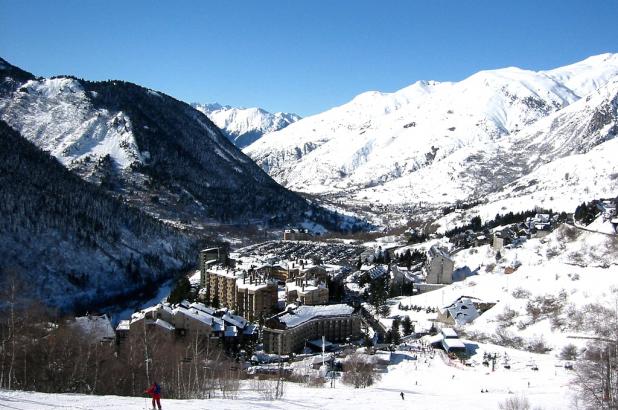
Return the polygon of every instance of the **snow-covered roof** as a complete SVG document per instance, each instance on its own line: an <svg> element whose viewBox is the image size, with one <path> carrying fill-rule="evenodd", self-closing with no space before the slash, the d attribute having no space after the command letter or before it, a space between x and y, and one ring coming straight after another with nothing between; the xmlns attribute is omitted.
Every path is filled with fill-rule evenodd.
<svg viewBox="0 0 618 410"><path fill-rule="evenodd" d="M215 311L215 309L207 306L204 304L200 302L194 302L190 304L190 307L203 312L207 313L211 315L214 315Z"/></svg>
<svg viewBox="0 0 618 410"><path fill-rule="evenodd" d="M118 324L116 328L116 331L128 331L130 328L130 320L121 320Z"/></svg>
<svg viewBox="0 0 618 410"><path fill-rule="evenodd" d="M354 308L345 304L337 304L335 305L318 305L312 306L304 305L297 308L297 309L288 311L282 314L278 317L279 321L287 326L288 329L302 324L316 318L322 317L322 318L342 316L349 316L354 312Z"/></svg>
<svg viewBox="0 0 618 410"><path fill-rule="evenodd" d="M255 324L251 323L249 323L243 330L243 334L246 335L252 335L256 333L257 331L257 327Z"/></svg>
<svg viewBox="0 0 618 410"><path fill-rule="evenodd" d="M244 284L242 278L238 278L236 282L238 288L241 289L253 290L253 291L265 288L274 284L274 280L268 280L259 282L255 281L251 284L248 278L244 280Z"/></svg>
<svg viewBox="0 0 618 410"><path fill-rule="evenodd" d="M459 339L457 338L443 338L441 342L445 350L448 352L452 350L465 350L466 348L465 344Z"/></svg>
<svg viewBox="0 0 618 410"><path fill-rule="evenodd" d="M161 319L157 319L154 323L154 325L158 326L168 331L174 331L175 329L175 327L171 324L168 322Z"/></svg>
<svg viewBox="0 0 618 410"><path fill-rule="evenodd" d="M368 270L369 276L370 274L371 279L376 279L382 276L386 273L388 269L387 265L377 265L372 268Z"/></svg>
<svg viewBox="0 0 618 410"><path fill-rule="evenodd" d="M243 328L247 325L247 320L240 316L232 314L228 311L222 317L222 319L226 322L231 324L232 325L242 329Z"/></svg>
<svg viewBox="0 0 618 410"><path fill-rule="evenodd" d="M451 305L445 308L449 314L454 320L457 325L463 325L471 322L476 319L480 315L476 307L473 302L470 298L460 298Z"/></svg>
<svg viewBox="0 0 618 410"><path fill-rule="evenodd" d="M441 329L441 332L445 339L446 338L458 338L458 336L454 329L446 327Z"/></svg>
<svg viewBox="0 0 618 410"><path fill-rule="evenodd" d="M212 327L215 318L211 315L205 312L192 308L187 309L187 308L180 306L176 307L173 311L174 318L179 315L183 315L189 318L189 319L196 320L204 324Z"/></svg>
<svg viewBox="0 0 618 410"><path fill-rule="evenodd" d="M436 245L432 245L429 250L428 254L430 258L434 258L440 256L444 258L452 261L453 260L448 252L447 252Z"/></svg>
<svg viewBox="0 0 618 410"><path fill-rule="evenodd" d="M294 281L290 281L286 283L286 290L289 292L296 291L300 294L306 294L316 290L320 288L326 288L325 284L317 281L313 279L308 280L306 285L297 285Z"/></svg>

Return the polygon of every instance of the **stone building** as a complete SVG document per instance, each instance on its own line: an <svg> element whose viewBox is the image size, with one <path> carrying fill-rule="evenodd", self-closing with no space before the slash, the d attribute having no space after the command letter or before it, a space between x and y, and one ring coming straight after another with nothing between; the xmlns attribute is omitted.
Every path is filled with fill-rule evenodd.
<svg viewBox="0 0 618 410"><path fill-rule="evenodd" d="M288 354L301 351L306 346L307 342L323 337L330 342L344 342L347 338L356 339L361 336L360 323L360 318L353 308L344 304L337 305L303 306L283 312L268 319L263 330L264 350L269 353Z"/></svg>
<svg viewBox="0 0 618 410"><path fill-rule="evenodd" d="M325 283L321 282L318 282L314 279L308 280L310 279L296 278L298 279L286 282L286 303L298 303L302 305L322 305L328 303L329 297L329 290Z"/></svg>
<svg viewBox="0 0 618 410"><path fill-rule="evenodd" d="M427 284L451 284L453 281L452 276L454 268L454 262L449 253L434 245L429 250L427 253L427 261L424 268Z"/></svg>
<svg viewBox="0 0 618 410"><path fill-rule="evenodd" d="M204 274L203 273L209 269L212 266L226 262L227 258L223 251L219 248L210 248L204 249L200 252L199 268L202 273L200 277L200 284L202 288L206 286Z"/></svg>
<svg viewBox="0 0 618 410"><path fill-rule="evenodd" d="M329 300L329 291L326 282L328 276L325 268L318 266L313 266L306 269L291 272L290 279L286 281L286 299L287 303L297 303L303 305L318 305L327 304Z"/></svg>
<svg viewBox="0 0 618 410"><path fill-rule="evenodd" d="M246 271L210 265L202 273L202 281L206 290L207 303L213 305L216 299L220 305L233 310L252 321L262 316L269 316L277 302L277 283L275 279L271 278L265 273L261 273L255 270Z"/></svg>
<svg viewBox="0 0 618 410"><path fill-rule="evenodd" d="M229 308L236 310L238 314L247 317L251 322L261 317L266 317L272 313L273 307L278 303L278 288L275 280L259 275L249 275L249 278L237 279L236 284L236 302L234 306Z"/></svg>

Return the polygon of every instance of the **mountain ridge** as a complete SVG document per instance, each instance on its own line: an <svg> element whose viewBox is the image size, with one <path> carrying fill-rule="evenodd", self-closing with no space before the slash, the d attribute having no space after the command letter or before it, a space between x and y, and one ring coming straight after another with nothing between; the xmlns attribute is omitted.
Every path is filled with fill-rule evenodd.
<svg viewBox="0 0 618 410"><path fill-rule="evenodd" d="M462 158L474 158L479 149L495 150L490 145L506 138L516 138L538 122L560 111L589 96L618 77L618 53L592 57L575 64L538 72L514 68L480 71L459 82L419 81L393 93L368 92L360 94L347 103L299 121L282 130L266 135L244 150L270 175L285 186L298 191L315 194L323 198L362 205L367 202L406 204L422 203L437 207L456 200L474 201L486 191L477 179L476 187L463 195L453 188L442 190L428 187L428 174L438 182L443 177L430 171L460 151ZM559 138L554 134L555 144L568 140L585 144L586 136L594 134L595 129L583 134L573 127L563 130ZM451 164L441 175L450 175L455 183L461 173L467 176L466 167L476 167L473 159L468 163ZM577 153L572 150L562 154L545 144L542 149L553 153L543 161ZM503 179L494 184L495 189L513 181L511 176L505 178L497 172L492 178ZM503 153L486 160L488 165L496 161L508 161L509 156ZM606 121L615 121L615 111L606 108ZM614 138L609 134L594 143L601 144L603 139ZM474 172L468 176L474 181Z"/></svg>
<svg viewBox="0 0 618 410"><path fill-rule="evenodd" d="M159 219L200 231L211 224L256 221L279 224L296 221L322 214L328 219L327 211L321 211L304 198L281 187L233 145L207 117L187 104L157 91L119 80L93 82L65 75L48 78L36 77L2 60L0 67L0 117L27 139L53 155L68 168L88 181L105 187L108 191Z"/></svg>

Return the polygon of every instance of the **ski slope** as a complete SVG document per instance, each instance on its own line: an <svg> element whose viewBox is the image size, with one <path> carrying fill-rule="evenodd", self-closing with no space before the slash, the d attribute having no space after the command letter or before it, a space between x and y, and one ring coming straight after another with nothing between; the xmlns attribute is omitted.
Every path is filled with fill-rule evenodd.
<svg viewBox="0 0 618 410"><path fill-rule="evenodd" d="M396 364L390 365L378 383L368 388L358 389L344 385L338 381L332 389L327 382L323 388L313 388L287 382L283 399L275 401L266 401L256 392L251 390L249 382L243 383L236 399L215 398L206 400L168 400L163 397L162 404L164 410L195 410L209 408L232 410L259 409L314 409L353 410L386 408L391 409L422 409L426 410L465 409L496 410L500 402L517 394L525 394L533 405L548 410L564 409L570 406L573 399L569 385L571 374L548 356L522 354L488 345L478 345L478 356L482 357L482 351L502 353L507 352L511 358L512 368L508 370L498 366L495 372L485 366L466 367L446 361L440 354L431 359L405 360L406 352L394 353ZM58 409L112 409L143 410L149 407L150 400L138 397L98 396L66 394L50 394L14 391L0 391L0 408L27 410ZM539 371L531 371L529 364L531 360L537 364ZM480 389L488 389L489 393L481 393ZM401 399L400 392L404 392L405 400Z"/></svg>

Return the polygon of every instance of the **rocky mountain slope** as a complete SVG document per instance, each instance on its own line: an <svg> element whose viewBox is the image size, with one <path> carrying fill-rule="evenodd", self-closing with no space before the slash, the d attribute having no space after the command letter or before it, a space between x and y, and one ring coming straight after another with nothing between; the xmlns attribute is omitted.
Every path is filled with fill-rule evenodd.
<svg viewBox="0 0 618 410"><path fill-rule="evenodd" d="M66 169L54 158L37 148L0 120L0 235L0 288L4 292L7 281L17 283L19 297L33 297L44 304L67 309L89 307L116 302L123 298L132 296L173 277L176 273L194 262L196 249L194 239L113 198L101 188L86 182ZM8 300L9 296L3 292L3 300Z"/></svg>
<svg viewBox="0 0 618 410"><path fill-rule="evenodd" d="M244 148L259 139L262 135L280 130L301 119L301 117L292 113L286 113L280 112L272 113L260 108L237 108L226 105L221 105L217 103L211 104L205 104L193 103L192 106L199 111L203 113L239 148Z"/></svg>
<svg viewBox="0 0 618 410"><path fill-rule="evenodd" d="M601 192L611 189L614 174L618 171L613 163L595 164L597 157L614 151L612 139L616 134L616 82L618 78L618 54L603 54L560 69L536 72L514 68L479 72L458 83L419 82L393 93L368 92L360 95L347 104L299 121L283 130L268 134L244 150L250 156L275 179L291 189L318 194L350 203L417 204L439 206L459 201L487 200L487 195L508 198L529 194L530 189L548 188L547 200L561 189L580 201L578 192L584 191L580 178L573 174L565 178L566 164L558 161L574 161L595 171L586 175Z"/></svg>
<svg viewBox="0 0 618 410"><path fill-rule="evenodd" d="M210 224L256 220L283 222L303 219L310 210L313 216L319 212L303 198L281 187L234 146L206 116L188 105L164 94L122 81L91 82L70 77L38 78L0 59L0 117L27 139L54 156L69 169L160 219L197 229Z"/></svg>

